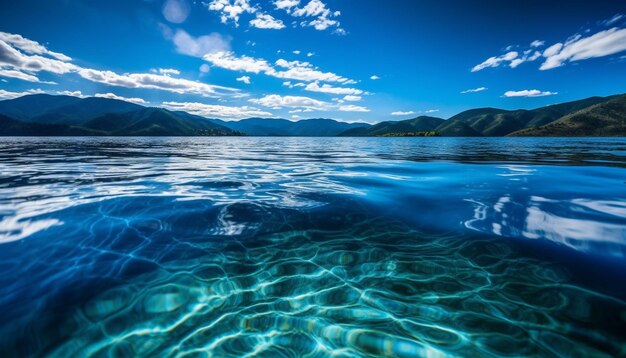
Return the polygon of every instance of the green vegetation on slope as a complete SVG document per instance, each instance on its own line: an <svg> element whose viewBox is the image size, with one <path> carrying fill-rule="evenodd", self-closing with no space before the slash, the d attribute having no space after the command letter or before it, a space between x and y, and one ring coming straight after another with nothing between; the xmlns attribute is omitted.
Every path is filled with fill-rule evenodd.
<svg viewBox="0 0 626 358"><path fill-rule="evenodd" d="M509 136L626 136L626 95L613 98L608 101L597 104L591 106L567 115L553 122L536 128L532 128L514 132Z"/></svg>
<svg viewBox="0 0 626 358"><path fill-rule="evenodd" d="M342 136L379 136L391 133L425 132L433 131L440 125L446 121L442 119L434 117L422 116L417 118L401 121L390 121L382 122L372 126L356 128L351 129L340 134Z"/></svg>
<svg viewBox="0 0 626 358"><path fill-rule="evenodd" d="M349 123L337 121L330 119L309 119L297 121L290 121L285 119L273 118L250 118L238 121L226 122L219 121L220 124L229 128L254 136L336 136L347 130L356 129L370 126L364 123Z"/></svg>
<svg viewBox="0 0 626 358"><path fill-rule="evenodd" d="M450 118L449 121L461 121L483 136L504 136L516 131L528 128L538 127L557 120L563 116L590 106L610 100L615 97L593 97L581 100L560 104L553 105L530 110L515 110L511 111L492 108L485 108L469 110L456 115Z"/></svg>
<svg viewBox="0 0 626 358"><path fill-rule="evenodd" d="M31 135L36 136L85 135L140 136L222 136L245 135L268 136L384 136L388 137L409 136L549 136L626 136L626 95L595 97L528 110L505 110L494 108L481 108L465 111L445 120L440 118L425 116L399 121L387 121L372 125L364 123L348 123L327 119L312 119L297 121L275 118L253 118L229 122L216 119L210 119L184 112L174 112L161 108L150 108L123 101L103 98L83 98L37 94L0 102L0 135Z"/></svg>
<svg viewBox="0 0 626 358"><path fill-rule="evenodd" d="M210 136L239 135L243 134L215 123L203 117L185 116L160 108L149 108L122 101L103 98L87 98L83 99L69 96L32 95L0 102L0 135L9 136L75 136L88 135L103 136L107 135L116 136ZM20 118L19 120L2 113L11 113Z"/></svg>
<svg viewBox="0 0 626 358"><path fill-rule="evenodd" d="M197 120L185 118L173 112L159 108L143 108L138 110L124 113L116 113L108 114L93 119L83 124L83 127L104 132L114 136L186 136L209 135L243 135L240 133L236 132L207 120Z"/></svg>
<svg viewBox="0 0 626 358"><path fill-rule="evenodd" d="M433 131L429 131L427 132L410 132L390 133L386 133L378 136L383 137L436 137L441 136L439 132Z"/></svg>
<svg viewBox="0 0 626 358"><path fill-rule="evenodd" d="M383 122L368 128L360 128L347 131L340 135L345 136L379 136L390 135L397 136L401 133L406 133L424 131L433 131L438 133L442 136L465 136L469 137L484 136L527 135L576 135L580 136L589 135L606 135L619 136L624 135L618 122L620 117L626 117L626 110L612 106L613 110L610 115L606 114L602 116L589 116L585 125L580 124L567 126L559 120L575 113L610 103L626 96L624 95L605 97L593 97L581 100L548 106L530 110L505 110L494 108L483 108L473 109L459 113L447 120L436 118L429 123L440 123L434 126L419 127L420 119L433 117L420 117L413 119L398 121ZM611 116L612 120L607 120L607 116ZM553 126L545 126L548 124L556 124ZM539 126L543 129L535 131Z"/></svg>

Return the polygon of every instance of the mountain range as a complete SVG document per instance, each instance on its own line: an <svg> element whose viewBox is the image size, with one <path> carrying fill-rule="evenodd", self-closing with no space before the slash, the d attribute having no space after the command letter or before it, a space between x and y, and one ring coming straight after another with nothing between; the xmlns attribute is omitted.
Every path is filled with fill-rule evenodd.
<svg viewBox="0 0 626 358"><path fill-rule="evenodd" d="M421 135L486 137L509 136L626 136L626 95L595 97L528 110L506 110L494 108L481 108L468 110L447 119L425 116L404 120L380 122L374 125L363 123L348 123L324 118L293 121L276 118L253 118L231 121L212 119L184 112L148 107L114 99L91 97L87 98L34 94L0 102L0 135L13 136L204 136L403 136Z"/></svg>
<svg viewBox="0 0 626 358"><path fill-rule="evenodd" d="M505 110L494 108L481 108L468 110L458 114L446 120L438 118L424 116L407 120L382 122L367 128L360 128L347 131L340 135L347 136L381 136L389 133L420 132L436 132L442 136L467 136L471 137L482 136L492 137L503 136L626 136L626 95L606 97L593 97L577 101L553 105L530 110Z"/></svg>

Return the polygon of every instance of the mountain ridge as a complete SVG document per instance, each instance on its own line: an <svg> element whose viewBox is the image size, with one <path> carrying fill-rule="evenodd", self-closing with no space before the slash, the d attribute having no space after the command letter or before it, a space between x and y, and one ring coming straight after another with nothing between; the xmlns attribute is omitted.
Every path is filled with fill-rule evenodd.
<svg viewBox="0 0 626 358"><path fill-rule="evenodd" d="M372 136L420 136L425 134L440 136L496 137L501 136L626 136L626 94L603 97L598 96L532 109L507 110L489 107L469 109L447 119L425 116L396 121L384 121L373 125L365 123L348 123L326 118L315 118L295 121L279 118L248 118L237 121L228 121L200 116L180 111L172 111L158 107L149 107L114 99L94 97L81 98L61 95L33 94L0 102L0 135L7 136L12 135L53 136L57 135L166 136L327 136L355 137Z"/></svg>
<svg viewBox="0 0 626 358"><path fill-rule="evenodd" d="M626 136L626 95L622 96L614 97L608 101L599 103L568 114L555 121L549 123L542 126L517 131L509 134L509 136Z"/></svg>
<svg viewBox="0 0 626 358"><path fill-rule="evenodd" d="M549 134L549 130L553 130L557 127L548 127L539 132L534 132L530 130L542 127L558 121L568 115L596 106L626 98L626 94L603 97L595 96L579 100L561 103L533 109L525 109L507 110L489 107L470 109L459 113L446 120L439 118L441 124L435 128L415 126L415 122L424 116L406 120L382 122L367 129L354 130L345 132L339 136L385 136L392 133L399 134L410 132L435 132L439 136L496 137L514 135L535 135L558 135L557 132ZM597 128L592 129L593 123L586 125L585 129L574 132L581 136L605 135L620 136L626 135L618 124L607 132ZM626 108L620 110L620 114L612 114L618 117L626 118ZM595 122L595 126L601 126L602 122ZM419 130L408 130L411 126ZM405 130L397 130L401 127ZM615 120L609 122L614 124Z"/></svg>

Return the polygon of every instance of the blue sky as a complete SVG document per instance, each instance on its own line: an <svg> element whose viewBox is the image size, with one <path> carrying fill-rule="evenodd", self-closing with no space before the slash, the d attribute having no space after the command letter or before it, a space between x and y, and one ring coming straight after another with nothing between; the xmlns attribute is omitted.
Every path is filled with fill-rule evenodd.
<svg viewBox="0 0 626 358"><path fill-rule="evenodd" d="M159 106L227 120L251 117L318 118L373 122L410 118L426 114L446 118L466 109L478 107L531 108L593 96L626 93L626 1L478 1L282 0L263 1L247 0L126 0L98 1L60 0L56 1L2 0L0 15L0 100L37 92L121 98L151 106Z"/></svg>

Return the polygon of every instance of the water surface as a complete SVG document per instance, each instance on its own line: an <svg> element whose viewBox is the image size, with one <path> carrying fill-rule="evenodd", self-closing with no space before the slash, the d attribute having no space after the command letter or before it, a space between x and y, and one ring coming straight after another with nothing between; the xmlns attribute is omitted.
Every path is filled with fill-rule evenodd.
<svg viewBox="0 0 626 358"><path fill-rule="evenodd" d="M626 141L621 139L315 138L0 138L0 356L257 356L261 357L454 356L626 356Z"/></svg>

